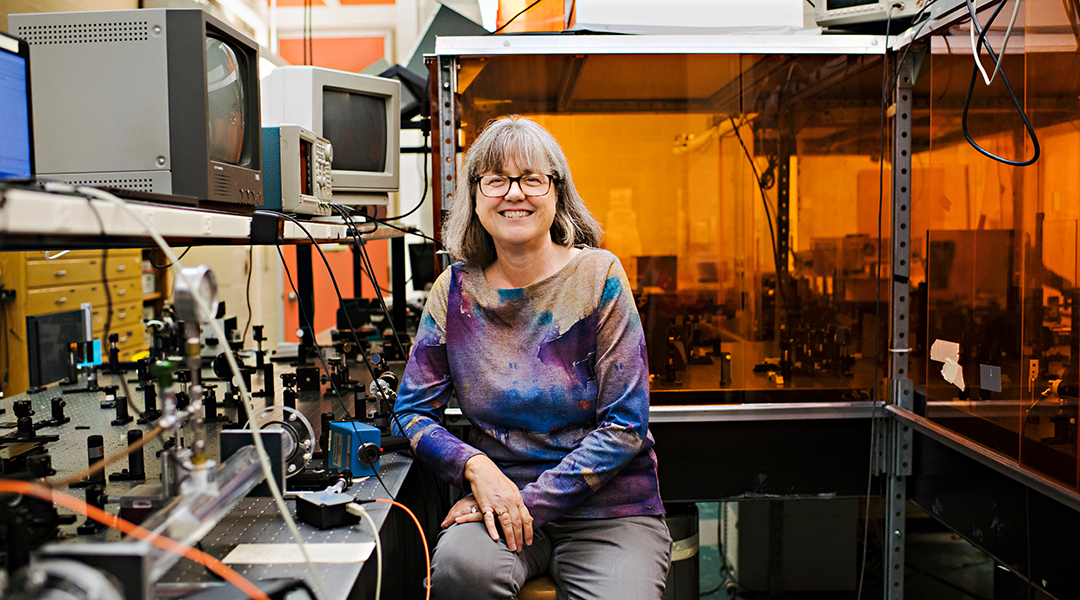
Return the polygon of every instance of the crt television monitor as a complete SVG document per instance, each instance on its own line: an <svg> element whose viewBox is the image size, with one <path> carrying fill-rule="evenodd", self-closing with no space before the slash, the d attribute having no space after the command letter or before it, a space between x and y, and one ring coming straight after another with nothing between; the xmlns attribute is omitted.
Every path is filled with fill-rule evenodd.
<svg viewBox="0 0 1080 600"><path fill-rule="evenodd" d="M259 206L262 201L258 47L249 37L200 9L146 9L131 10L20 14L8 16L11 31L29 43L32 66L34 133L38 175L75 183L193 197L206 202Z"/></svg>
<svg viewBox="0 0 1080 600"><path fill-rule="evenodd" d="M401 85L397 80L308 66L285 66L274 69L262 82L262 113L264 126L299 125L330 141L333 148L332 187L335 201L344 204L381 204L387 202L388 192L396 192L399 186Z"/></svg>
<svg viewBox="0 0 1080 600"><path fill-rule="evenodd" d="M30 84L29 47L26 42L0 32L0 179L27 179L34 174L33 140L30 111Z"/></svg>

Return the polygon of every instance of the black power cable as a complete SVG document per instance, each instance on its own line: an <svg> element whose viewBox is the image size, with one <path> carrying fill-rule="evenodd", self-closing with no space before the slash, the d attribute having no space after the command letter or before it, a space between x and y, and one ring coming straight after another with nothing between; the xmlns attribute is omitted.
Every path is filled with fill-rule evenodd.
<svg viewBox="0 0 1080 600"><path fill-rule="evenodd" d="M101 277L106 299L106 319L103 334L103 345L107 344L110 332L113 313L113 301L107 275L107 261L108 251L107 244L103 244L104 248L101 260ZM135 406L133 396L130 391L126 377L120 376L120 380L128 406L140 419L144 413ZM92 196L84 195L89 208L94 215L99 227L100 234L103 240L107 240L107 236L101 216L94 205Z"/></svg>
<svg viewBox="0 0 1080 600"><path fill-rule="evenodd" d="M783 281L781 279L781 272L779 252L764 184L762 182L755 163L739 132L740 125L735 121L733 117L729 116L735 134L753 171L755 177L755 181L760 192L769 227L772 244L774 263L777 280L776 287L779 294L781 303L786 304ZM783 259L787 260L786 254Z"/></svg>
<svg viewBox="0 0 1080 600"><path fill-rule="evenodd" d="M108 337L110 333L113 313L113 302L110 287L108 282L107 267L108 247L105 243L101 259L101 278L106 300L106 313L105 317L103 346L108 343ZM94 206L91 196L85 196L89 207L95 218L99 226L100 234L103 240L107 240L107 236L103 222L100 215Z"/></svg>
<svg viewBox="0 0 1080 600"><path fill-rule="evenodd" d="M403 214L392 217L387 217L380 220L380 222L386 223L389 221L399 220L411 215L417 211L424 203L426 199L429 185L428 166L427 167L429 142L429 134L426 130L424 134L422 160L422 166L424 174L424 181L421 198L417 204L411 209Z"/></svg>
<svg viewBox="0 0 1080 600"><path fill-rule="evenodd" d="M360 253L364 272L372 283L385 318L390 325L395 343L404 360L408 357L400 340L398 332L383 297L381 288L378 283L376 275L363 241L359 234L357 226L348 210L341 205L331 204L331 208L339 213L348 226L355 244Z"/></svg>
<svg viewBox="0 0 1080 600"><path fill-rule="evenodd" d="M4 357L4 365L2 373L0 373L0 389L6 388L9 380L10 370L10 342L7 335L7 312L8 302L0 299L0 350Z"/></svg>
<svg viewBox="0 0 1080 600"><path fill-rule="evenodd" d="M505 23L492 32L492 34L497 34L509 25L520 16L532 8L536 5L543 0L536 0L517 13L512 17Z"/></svg>
<svg viewBox="0 0 1080 600"><path fill-rule="evenodd" d="M878 232L875 272L876 291L875 302L873 362L871 432L868 479L865 503L863 540L861 565L856 598L860 600L866 575L869 532L869 515L877 439L878 376L879 366L881 303L881 280L883 228L884 169L886 110L889 94L889 78L888 57L887 53L882 55L883 66L882 71L882 85L880 105L879 138L879 190L877 224ZM897 5L890 5L887 12L885 39L887 44L891 26L891 13ZM898 78L900 66L897 71Z"/></svg>
<svg viewBox="0 0 1080 600"><path fill-rule="evenodd" d="M344 304L338 285L325 255L310 233L303 224L294 218L288 215L271 211L255 211L258 213L262 213L284 218L288 219L298 226L312 242L322 258L329 274L334 288L339 300L339 305ZM353 324L347 310L345 310L345 317L357 347L368 370L373 383L379 378L375 373L364 347L360 342ZM331 207L338 211L349 226L354 242L359 243L359 233L347 210L338 205L331 204ZM382 300L381 293L379 293L379 298L385 315L393 328L393 323L385 304ZM391 410L391 417L403 433L405 430L398 419L397 413ZM426 504L429 497L426 487L421 477L422 496ZM393 329L395 341L402 353L403 357L407 358L407 354L405 354L397 335L396 329ZM367 256L366 251L360 243L361 256L366 262ZM378 473L376 475L389 495L389 492ZM410 444L410 453L415 461L417 458ZM284 259L279 246L278 250L284 265ZM366 269L370 269L370 264L368 260L366 263ZM378 292L379 288L376 283L375 287ZM373 269L369 273L369 278L373 272ZM346 417L348 417L348 412L346 409ZM292 284L291 275L290 277L290 284Z"/></svg>
<svg viewBox="0 0 1080 600"><path fill-rule="evenodd" d="M372 469L372 470L381 486L387 494L389 499L394 499L395 497L389 490L380 474L377 469Z"/></svg>
<svg viewBox="0 0 1080 600"><path fill-rule="evenodd" d="M242 336L241 347L246 344L246 339L252 320L251 291L251 283L253 268L253 249L254 245L249 245L248 261L247 265L248 271L246 279L246 284L245 297L248 316Z"/></svg>
<svg viewBox="0 0 1080 600"><path fill-rule="evenodd" d="M292 216L274 211L260 210L256 214L262 213L290 220L300 228L313 244L316 249L319 253L324 263L339 301L339 306L344 304L340 289L337 283L329 263L321 248L314 238L303 224ZM345 316L356 344L363 358L373 382L378 378L367 357L367 354L356 333L356 329L353 324L347 310L346 309Z"/></svg>
<svg viewBox="0 0 1080 600"><path fill-rule="evenodd" d="M172 267L172 263L170 262L164 265L159 265L152 262L152 255L150 262L151 266L157 269L166 269ZM177 258L179 260L183 259L186 254L191 250L192 246L187 247Z"/></svg>
<svg viewBox="0 0 1080 600"><path fill-rule="evenodd" d="M1009 79L1004 69L999 72L1013 104L1020 116L1033 144L1033 155L1030 159L1019 161L1004 158L988 151L975 142L969 132L968 125L968 113L975 85L979 73L977 64L972 67L972 74L968 89L965 97L961 120L962 133L969 144L981 154L996 161L1012 166L1028 166L1034 164L1041 155L1041 148L1036 134L1012 87ZM1005 57L998 57L990 44L984 40L992 24L1006 4L1004 1L999 3L983 28L979 23L972 0L968 0L967 4L971 18L972 25L979 34L975 50L975 58L977 63L979 51L984 45L995 65Z"/></svg>
<svg viewBox="0 0 1080 600"><path fill-rule="evenodd" d="M381 219L371 218L376 227L381 224L407 234L416 236L436 244L438 244L437 240L425 234L421 231L415 228L406 228L400 227Z"/></svg>
<svg viewBox="0 0 1080 600"><path fill-rule="evenodd" d="M361 254L362 270L372 282L381 305L382 310L387 321L391 326L395 342L404 359L408 359L400 340L392 318L381 295L381 288L378 284L368 255L365 248L357 226L348 210L341 205L331 204L331 208L340 214L347 226L352 239L357 246ZM377 378L364 350L357 338L357 344L371 375L373 383ZM406 430L400 422L399 415L393 407L390 417L404 436ZM426 505L428 505L429 494L423 477L420 478L422 496ZM378 472L374 472L386 492L393 498ZM410 443L409 448L410 456L415 460L419 460ZM356 337L355 329L350 320L349 325L353 332L354 339ZM388 224L387 225L396 229L402 229L395 226Z"/></svg>
<svg viewBox="0 0 1080 600"><path fill-rule="evenodd" d="M365 272L377 290L381 289L373 275L375 271L370 266L370 261L358 232L357 226L346 208L332 203L331 207L339 213L349 226L354 242L360 251ZM378 292L384 316L391 326L395 341L403 357L407 360L408 356L402 346L392 319L381 296ZM391 413L391 417L403 435L406 431L398 419L399 413L394 409ZM415 458L416 456L410 445L410 454ZM404 231L406 231L388 223L388 226ZM426 489L423 494L426 499Z"/></svg>
<svg viewBox="0 0 1080 600"><path fill-rule="evenodd" d="M313 347L325 373L344 412L345 418L349 418L349 411L333 379L332 374L327 364L317 343L313 342ZM277 245L277 251L291 288L296 296L299 297L298 293L280 245ZM303 307L303 303L298 303L298 312L301 319L307 324L310 331L314 334L314 325L311 316L307 315Z"/></svg>
<svg viewBox="0 0 1080 600"><path fill-rule="evenodd" d="M332 209L338 212L346 223L352 236L353 241L357 246L361 255L363 270L371 281L381 305L384 316L390 324L395 343L404 360L408 360L409 356L404 350L390 314L382 297L381 288L378 283L372 266L356 224L348 210L341 205L331 204ZM397 426L402 435L406 435L406 430L402 425L395 405L391 410L390 418ZM429 494L422 475L420 479L422 497L426 506L429 505ZM420 460L410 442L409 453L414 460ZM376 471L376 476L388 494L390 493ZM402 231L406 231L387 222L386 225ZM372 373L373 381L375 380L374 373Z"/></svg>

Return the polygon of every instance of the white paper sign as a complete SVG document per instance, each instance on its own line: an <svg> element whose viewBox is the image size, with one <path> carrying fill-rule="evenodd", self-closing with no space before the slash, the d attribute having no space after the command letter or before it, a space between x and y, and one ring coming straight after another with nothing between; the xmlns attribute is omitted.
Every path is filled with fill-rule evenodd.
<svg viewBox="0 0 1080 600"><path fill-rule="evenodd" d="M933 344L931 348L931 360L943 362L941 373L945 380L957 386L961 391L965 391L965 385L962 366L959 365L959 343L938 339Z"/></svg>
<svg viewBox="0 0 1080 600"><path fill-rule="evenodd" d="M257 543L255 544L240 544L225 557L223 562L230 564L282 564L305 563L304 558L297 544ZM363 542L361 543L324 543L306 544L307 551L313 563L355 563L367 560L375 546L373 542Z"/></svg>
<svg viewBox="0 0 1080 600"><path fill-rule="evenodd" d="M959 354L959 344L955 342L951 342L943 339L937 339L933 344L931 348L931 360L942 362L946 361L950 357L954 362L958 362Z"/></svg>

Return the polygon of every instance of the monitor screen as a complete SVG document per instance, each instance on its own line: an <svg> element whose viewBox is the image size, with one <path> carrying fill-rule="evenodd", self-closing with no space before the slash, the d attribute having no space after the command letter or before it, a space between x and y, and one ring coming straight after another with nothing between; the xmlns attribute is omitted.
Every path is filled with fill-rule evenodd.
<svg viewBox="0 0 1080 600"><path fill-rule="evenodd" d="M59 381L66 376L69 359L69 348L70 344L87 340L86 314L82 309L46 315L26 317L26 340L28 356L28 372L30 385L35 388Z"/></svg>
<svg viewBox="0 0 1080 600"><path fill-rule="evenodd" d="M437 279L434 244L430 243L409 244L410 262L412 274L412 286L414 291L428 291Z"/></svg>
<svg viewBox="0 0 1080 600"><path fill-rule="evenodd" d="M878 4L878 0L827 0L826 7L828 10L832 10L853 7Z"/></svg>
<svg viewBox="0 0 1080 600"><path fill-rule="evenodd" d="M248 161L244 151L245 129L248 118L244 96L244 85L245 79L240 62L235 51L228 43L213 37L206 37L206 57L209 134L209 156L212 160L234 165L245 165Z"/></svg>
<svg viewBox="0 0 1080 600"><path fill-rule="evenodd" d="M3 37L0 41L0 98L0 179L28 178L32 175L31 162L31 138L28 106L26 58L18 55L17 42L8 37Z"/></svg>
<svg viewBox="0 0 1080 600"><path fill-rule="evenodd" d="M337 170L372 172L382 172L386 170L388 132L387 127L386 98L353 92L323 89L323 121L322 136L332 142L334 155L333 168Z"/></svg>

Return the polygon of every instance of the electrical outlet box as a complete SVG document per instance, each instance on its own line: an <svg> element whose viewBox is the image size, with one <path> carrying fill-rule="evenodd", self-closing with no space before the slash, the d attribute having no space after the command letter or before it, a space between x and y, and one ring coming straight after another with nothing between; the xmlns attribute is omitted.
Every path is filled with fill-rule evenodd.
<svg viewBox="0 0 1080 600"><path fill-rule="evenodd" d="M1028 388L1030 392L1033 388L1033 383L1037 380L1038 376L1039 368L1039 361L1036 359L1030 359L1029 361L1028 384Z"/></svg>

